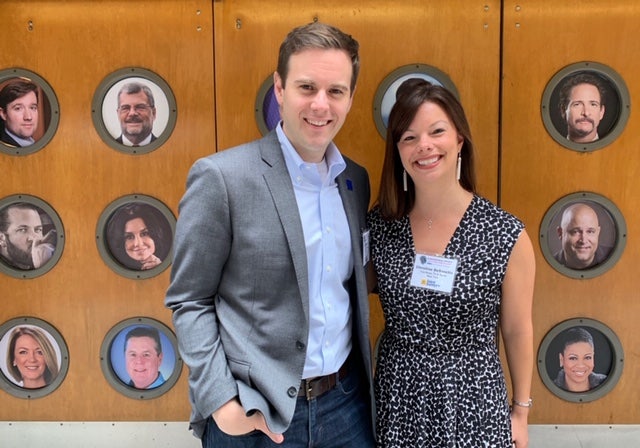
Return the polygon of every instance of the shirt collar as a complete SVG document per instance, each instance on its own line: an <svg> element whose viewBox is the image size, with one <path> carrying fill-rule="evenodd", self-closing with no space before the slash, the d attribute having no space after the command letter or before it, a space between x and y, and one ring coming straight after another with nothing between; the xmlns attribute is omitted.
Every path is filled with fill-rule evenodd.
<svg viewBox="0 0 640 448"><path fill-rule="evenodd" d="M276 133L284 155L285 161L292 177L295 178L309 163L304 161L295 149L284 132L281 120L276 127ZM346 169L346 163L340 152L335 144L331 141L325 153L325 158L328 168L328 173L327 180L333 182L338 175ZM294 173L293 169L297 170Z"/></svg>
<svg viewBox="0 0 640 448"><path fill-rule="evenodd" d="M22 138L18 136L13 133L7 128L5 126L5 132L22 147L29 146L35 143L35 140L32 136L27 139Z"/></svg>
<svg viewBox="0 0 640 448"><path fill-rule="evenodd" d="M137 146L143 146L149 144L151 141L152 133L150 133L144 140L140 142ZM123 133L122 135L122 139L123 145L128 146L134 146L134 144L128 139L126 137Z"/></svg>

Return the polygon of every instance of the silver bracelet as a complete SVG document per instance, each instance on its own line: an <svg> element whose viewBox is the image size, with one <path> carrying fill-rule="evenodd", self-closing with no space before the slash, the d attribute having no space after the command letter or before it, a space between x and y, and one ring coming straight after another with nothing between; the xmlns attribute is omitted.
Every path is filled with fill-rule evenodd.
<svg viewBox="0 0 640 448"><path fill-rule="evenodd" d="M531 398L529 398L527 402L524 402L518 401L514 399L512 400L512 404L518 406L527 408L531 408L533 405L533 399Z"/></svg>

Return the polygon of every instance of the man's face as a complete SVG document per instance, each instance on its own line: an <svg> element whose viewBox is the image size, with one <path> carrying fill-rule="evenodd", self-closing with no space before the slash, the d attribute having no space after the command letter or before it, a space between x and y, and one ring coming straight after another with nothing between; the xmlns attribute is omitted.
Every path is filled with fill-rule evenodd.
<svg viewBox="0 0 640 448"><path fill-rule="evenodd" d="M558 231L561 240L567 267L574 269L584 269L589 267L593 262L598 245L600 230L597 214L590 207L582 206L570 211L567 220L563 219L562 224Z"/></svg>
<svg viewBox="0 0 640 448"><path fill-rule="evenodd" d="M146 336L140 337L133 337L128 340L125 352L127 373L128 373L136 388L141 389L145 389L151 385L157 378L163 355L157 352L154 339Z"/></svg>
<svg viewBox="0 0 640 448"><path fill-rule="evenodd" d="M133 143L137 144L141 142L151 134L156 114L155 107L151 107L148 102L147 96L144 92L140 92L133 94L129 94L122 92L119 97L118 115L123 135Z"/></svg>
<svg viewBox="0 0 640 448"><path fill-rule="evenodd" d="M328 146L342 126L351 107L353 93L350 89L352 66L350 59L345 51L334 49L308 49L292 55L289 60L287 77L285 85L278 74L274 74L274 89L283 121L283 130L295 149L306 162L321 162Z"/></svg>
<svg viewBox="0 0 640 448"><path fill-rule="evenodd" d="M9 261L16 266L22 269L33 269L33 263L31 251L35 240L40 240L43 236L42 224L40 216L35 210L13 207L8 210L8 217L9 225L6 231L0 233L0 253Z"/></svg>
<svg viewBox="0 0 640 448"><path fill-rule="evenodd" d="M28 139L32 137L38 125L38 107L36 94L33 92L29 92L21 97L16 99L12 102L7 104L6 109L0 108L0 116L5 122L5 127L15 135L21 138Z"/></svg>
<svg viewBox="0 0 640 448"><path fill-rule="evenodd" d="M569 140L582 143L594 141L597 136L597 129L606 109L602 104L600 94L596 86L589 84L579 84L572 88L568 104L565 113L565 118L567 122Z"/></svg>

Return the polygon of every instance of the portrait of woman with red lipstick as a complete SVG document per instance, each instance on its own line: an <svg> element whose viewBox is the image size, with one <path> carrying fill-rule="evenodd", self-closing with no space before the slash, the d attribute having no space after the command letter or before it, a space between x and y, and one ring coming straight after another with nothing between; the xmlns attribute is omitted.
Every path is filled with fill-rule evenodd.
<svg viewBox="0 0 640 448"><path fill-rule="evenodd" d="M599 386L607 379L607 375L594 372L595 362L595 347L593 337L585 328L579 327L574 327L566 330L561 336L563 343L561 352L558 354L559 358L560 371L554 380L554 384L563 389L570 392L586 392Z"/></svg>

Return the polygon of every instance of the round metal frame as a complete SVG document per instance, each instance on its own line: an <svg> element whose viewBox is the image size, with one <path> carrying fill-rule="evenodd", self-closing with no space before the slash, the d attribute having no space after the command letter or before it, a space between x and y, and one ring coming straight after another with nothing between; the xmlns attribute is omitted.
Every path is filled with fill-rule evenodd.
<svg viewBox="0 0 640 448"><path fill-rule="evenodd" d="M549 81L545 88L542 96L541 111L543 123L550 136L558 143L568 149L579 152L590 152L603 148L613 142L623 132L629 117L631 105L629 92L623 78L615 71L606 65L595 62L586 61L571 64L558 71ZM563 121L557 107L560 87L564 80L578 74L587 72L597 76L610 87L609 99L604 102L605 108L605 114L599 125L599 129L605 129L601 136L597 141L586 143L573 142L566 137L566 125ZM613 115L608 111L613 108L617 109L617 113ZM610 95L615 94L615 98Z"/></svg>
<svg viewBox="0 0 640 448"><path fill-rule="evenodd" d="M19 398L28 399L34 399L43 397L48 395L55 391L63 382L68 372L69 366L69 353L68 348L64 339L57 329L47 322L43 320L33 317L19 317L10 320L0 325L0 340L4 341L6 335L15 328L22 327L33 327L45 332L47 336L50 336L50 342L55 343L58 349L56 354L59 355L59 369L58 373L51 383L41 388L33 389L21 387L7 376L4 368L0 372L0 388L12 395ZM5 349L0 352L0 363L4 363L7 358ZM3 342L2 347L7 349Z"/></svg>
<svg viewBox="0 0 640 448"><path fill-rule="evenodd" d="M168 83L157 74L147 69L136 67L128 67L116 71L107 76L100 84L94 94L92 102L92 118L96 131L104 142L112 148L125 153L135 155L144 154L154 151L165 143L169 138L175 127L177 119L177 107L175 97ZM114 88L123 84L130 79L142 79L152 91L157 90L154 95L157 122L161 116L166 123L155 140L146 145L134 147L125 145L116 141L117 136L113 136L113 132L109 130L104 118L105 101L113 96L117 102L117 92L113 95ZM157 95L161 91L163 98ZM113 113L116 114L114 106Z"/></svg>
<svg viewBox="0 0 640 448"><path fill-rule="evenodd" d="M47 109L46 113L49 118L49 123L46 124L46 128L43 136L31 145L24 147L14 147L0 142L0 152L11 155L22 156L32 154L41 150L51 141L57 130L60 118L60 107L55 92L46 80L32 71L21 68L0 69L0 83L15 78L25 78L38 85L42 89L47 101L41 100L42 105Z"/></svg>
<svg viewBox="0 0 640 448"><path fill-rule="evenodd" d="M555 395L567 401L579 403L590 402L601 398L610 392L618 382L622 374L624 363L624 356L622 344L616 334L607 326L599 321L587 318L574 318L562 322L553 327L544 337L539 347L537 360L539 374L545 386ZM602 345L602 339L606 339L605 352L610 351L610 368L605 381L597 387L585 392L570 392L556 385L549 373L547 364L549 359L553 359L553 362L557 362L557 353L548 353L550 348L560 346L557 339L564 331L574 327L585 327L590 329L596 346ZM596 353L596 362L599 357Z"/></svg>
<svg viewBox="0 0 640 448"><path fill-rule="evenodd" d="M279 105L275 96L273 80L273 75L270 75L264 80L259 89L255 101L255 119L258 127L262 135L264 136L276 127L280 119Z"/></svg>
<svg viewBox="0 0 640 448"><path fill-rule="evenodd" d="M170 328L161 322L151 318L145 317L135 317L121 321L109 330L104 339L100 351L100 363L102 371L108 383L116 390L122 394L130 398L143 400L156 398L164 394L172 388L178 380L180 376L183 362L179 355L177 340ZM165 378L165 382L159 386L151 389L139 389L129 385L123 381L114 368L111 356L112 347L117 338L121 336L128 328L142 327L154 327L159 331L161 338L165 342L169 342L174 354L175 360L171 373ZM163 346L163 354L167 348Z"/></svg>
<svg viewBox="0 0 640 448"><path fill-rule="evenodd" d="M31 204L46 214L51 220L56 233L56 247L50 259L41 267L29 270L24 270L13 267L0 260L0 272L15 278L24 279L30 279L38 277L48 272L57 264L61 257L64 249L65 234L62 222L56 211L47 203L41 199L34 196L23 194L17 194L0 199L0 210L13 204L23 202Z"/></svg>
<svg viewBox="0 0 640 448"><path fill-rule="evenodd" d="M383 139L385 140L389 114L395 102L396 94L398 87L406 80L412 78L421 78L446 88L459 98L459 94L455 85L446 73L435 67L424 64L416 63L402 66L395 69L384 78L377 89L374 97L373 110L373 116L376 127Z"/></svg>
<svg viewBox="0 0 640 448"><path fill-rule="evenodd" d="M589 279L600 275L610 270L621 257L626 245L627 235L626 223L621 212L613 202L603 196L589 192L577 192L563 197L554 203L545 214L540 225L539 240L542 253L545 259L555 270L568 277L579 279ZM611 251L605 261L591 268L585 269L572 269L559 262L555 257L550 245L553 223L559 221L562 211L568 206L575 203L585 203L599 206L594 208L606 211L615 232ZM600 223L602 228L602 217L600 217Z"/></svg>
<svg viewBox="0 0 640 448"><path fill-rule="evenodd" d="M119 198L108 205L99 217L96 228L96 241L99 253L104 262L115 272L125 277L133 279L145 279L153 277L164 271L171 263L173 248L173 236L175 232L176 218L168 207L160 201L152 197L140 194L134 194ZM165 220L171 235L171 242L169 249L159 265L147 270L141 270L129 268L116 258L109 247L107 228L110 218L122 207L133 203L140 203L148 205L152 207L160 213Z"/></svg>

